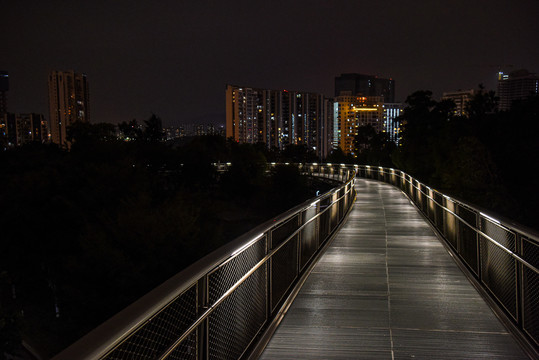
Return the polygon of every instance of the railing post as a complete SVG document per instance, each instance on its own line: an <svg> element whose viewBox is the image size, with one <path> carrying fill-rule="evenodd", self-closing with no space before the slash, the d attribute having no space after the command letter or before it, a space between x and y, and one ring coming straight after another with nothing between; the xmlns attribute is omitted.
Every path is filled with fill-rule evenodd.
<svg viewBox="0 0 539 360"><path fill-rule="evenodd" d="M476 211L474 211L476 216L475 217L475 227L474 229L476 240L477 258L476 256L478 266L477 267L477 275L481 282L483 281L482 269L481 250L481 236L479 235L479 231L483 231L481 223L480 213Z"/></svg>
<svg viewBox="0 0 539 360"><path fill-rule="evenodd" d="M517 300L517 321L521 330L524 330L524 318L523 320L524 313L523 308L524 304L523 296L524 290L523 271L524 271L522 262L518 261L516 268L516 278ZM521 234L519 232L515 232L515 252L522 258L524 258L523 247L522 241L523 242Z"/></svg>
<svg viewBox="0 0 539 360"><path fill-rule="evenodd" d="M272 314L272 270L273 272L272 266L272 262L273 258L271 258L267 261L266 282L267 289L266 310L266 319L270 319ZM268 230L266 234L266 250L265 254L268 255L272 248L272 231Z"/></svg>
<svg viewBox="0 0 539 360"><path fill-rule="evenodd" d="M296 240L296 245L297 250L296 252L297 256L296 263L297 261L296 272L298 277L301 272L301 244L303 236L303 232L301 231L297 233ZM297 217L297 221L296 228L302 227L301 226L303 222L304 212L305 211L302 211L298 213Z"/></svg>
<svg viewBox="0 0 539 360"><path fill-rule="evenodd" d="M198 343L197 345L198 349L197 353L198 359L203 360L207 360L209 351L209 336L208 319L205 319L201 325L197 328L198 336ZM200 316L204 311L208 309L209 290L208 287L208 277L209 276L205 275L198 281L197 286L197 292L198 310Z"/></svg>

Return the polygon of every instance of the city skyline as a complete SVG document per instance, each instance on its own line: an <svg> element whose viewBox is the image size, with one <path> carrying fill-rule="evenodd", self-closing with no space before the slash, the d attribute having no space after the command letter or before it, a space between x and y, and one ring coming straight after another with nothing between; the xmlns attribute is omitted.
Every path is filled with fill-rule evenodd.
<svg viewBox="0 0 539 360"><path fill-rule="evenodd" d="M333 95L335 76L345 73L367 74L396 80L396 101L401 102L415 90L432 90L435 97L440 98L443 92L476 88L481 82L488 90L495 90L498 70L509 71L525 68L532 72L539 72L539 50L531 45L539 32L534 16L539 10L539 3L530 0L514 3L507 1L453 2L449 5L423 0L412 5L394 1L382 4L347 1L337 4L327 1L258 4L253 2L215 3L205 1L186 4L168 1L157 4L137 2L91 3L74 3L64 7L61 2L8 2L4 7L8 16L1 26L0 39L5 54L0 62L0 68L10 74L8 112L48 114L47 75L51 70L73 70L87 75L92 83L92 122L118 122L147 119L152 112L161 117L166 127L187 123L224 123L225 111L223 90L228 83L240 83L259 88L291 90ZM33 26L20 27L20 19Z"/></svg>

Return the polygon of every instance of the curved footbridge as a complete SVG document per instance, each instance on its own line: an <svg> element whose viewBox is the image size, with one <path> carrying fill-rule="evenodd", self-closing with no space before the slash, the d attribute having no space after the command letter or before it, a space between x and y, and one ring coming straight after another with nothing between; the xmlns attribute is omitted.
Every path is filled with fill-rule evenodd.
<svg viewBox="0 0 539 360"><path fill-rule="evenodd" d="M476 208L432 189L401 171L357 165L299 164L300 171L338 181L334 189L271 219L194 263L127 307L56 356L54 360L157 360L260 359L513 359L539 358L539 236L528 229L498 220Z"/></svg>
<svg viewBox="0 0 539 360"><path fill-rule="evenodd" d="M375 180L359 179L356 183L357 199L347 220L313 269L293 303L259 359L445 359L529 359L514 338L506 329L459 267L425 219L398 188Z"/></svg>

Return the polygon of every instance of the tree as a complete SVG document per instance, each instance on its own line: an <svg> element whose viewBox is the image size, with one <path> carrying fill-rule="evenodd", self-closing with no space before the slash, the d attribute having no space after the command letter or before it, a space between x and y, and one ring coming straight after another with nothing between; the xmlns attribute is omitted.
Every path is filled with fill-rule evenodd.
<svg viewBox="0 0 539 360"><path fill-rule="evenodd" d="M386 133L377 133L375 129L370 124L365 126L359 126L357 130L358 134L354 137L354 151L357 156L357 160L359 163L383 166L393 166L391 159L391 155L396 147L395 143L390 140Z"/></svg>
<svg viewBox="0 0 539 360"><path fill-rule="evenodd" d="M99 123L93 124L83 121L76 121L67 128L67 141L73 144L79 144L76 146L85 146L92 145L98 142L114 141L116 140L115 127L113 124L107 123Z"/></svg>
<svg viewBox="0 0 539 360"><path fill-rule="evenodd" d="M479 83L479 89L474 95L472 100L467 103L465 107L465 110L469 119L476 120L483 120L486 115L494 114L497 110L499 98L496 96L494 91L485 91L483 85Z"/></svg>
<svg viewBox="0 0 539 360"><path fill-rule="evenodd" d="M232 165L229 169L223 176L222 183L230 195L244 200L252 199L256 199L263 187L265 180L265 172L267 164L264 154L253 145L244 143L245 144L231 143L231 161Z"/></svg>
<svg viewBox="0 0 539 360"><path fill-rule="evenodd" d="M340 147L336 147L338 148L333 149L330 153L326 159L327 162L332 163L347 163L351 164L356 162L356 159L353 158L353 156L345 154L343 150Z"/></svg>
<svg viewBox="0 0 539 360"><path fill-rule="evenodd" d="M311 149L309 149L307 145L303 144L290 144L285 147L284 151L281 152L280 157L280 161L283 162L306 163L314 162L317 160L316 153Z"/></svg>
<svg viewBox="0 0 539 360"><path fill-rule="evenodd" d="M123 135L124 139L132 141L134 141L142 139L143 133L143 132L138 123L136 119L134 119L129 122L123 122L118 125L118 127L120 131Z"/></svg>
<svg viewBox="0 0 539 360"><path fill-rule="evenodd" d="M429 141L429 137L432 137L434 129L437 127L435 123L431 112L437 103L432 99L432 92L428 91L417 91L407 97L406 102L407 106L399 117L402 129L402 144L394 154L393 159L397 167L426 182L434 172L433 162L431 157L432 151Z"/></svg>
<svg viewBox="0 0 539 360"><path fill-rule="evenodd" d="M295 165L278 165L272 170L270 179L272 191L267 202L266 203L277 208L283 207L287 209L299 204L309 196L306 177L302 176L297 166Z"/></svg>
<svg viewBox="0 0 539 360"><path fill-rule="evenodd" d="M182 166L181 171L181 182L191 188L197 188L200 190L206 189L217 180L217 168L212 164L220 162L227 162L229 158L229 145L223 137L214 135L198 136L191 139L189 142L179 149Z"/></svg>
<svg viewBox="0 0 539 360"><path fill-rule="evenodd" d="M158 142L162 141L164 137L164 133L162 127L162 122L160 118L154 114L148 119L144 121L145 125L143 132L143 137L145 141L152 142Z"/></svg>

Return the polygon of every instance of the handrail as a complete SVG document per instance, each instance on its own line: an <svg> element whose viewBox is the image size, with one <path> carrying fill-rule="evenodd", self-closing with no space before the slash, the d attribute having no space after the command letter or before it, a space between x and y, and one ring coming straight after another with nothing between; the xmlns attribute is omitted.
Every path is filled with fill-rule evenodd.
<svg viewBox="0 0 539 360"><path fill-rule="evenodd" d="M253 341L275 314L281 301L291 290L294 284L317 252L330 237L352 205L355 197L355 171L343 167L335 171L329 165L320 167L315 174L323 174L342 181L342 185L305 202L257 227L206 256L171 278L98 327L56 356L54 360L79 359L99 359L146 358L165 359L170 357L199 359L212 358L214 352L223 352L238 358L247 352ZM237 344L224 345L219 333L237 331ZM223 329L232 323L237 329ZM240 316L234 316L234 312L241 312Z"/></svg>
<svg viewBox="0 0 539 360"><path fill-rule="evenodd" d="M359 177L369 178L385 182L401 189L437 231L448 247L458 258L502 315L506 324L517 331L523 345L536 356L539 351L539 281L539 235L534 231L476 206L446 195L420 182L404 172L390 168L361 165L356 167Z"/></svg>
<svg viewBox="0 0 539 360"><path fill-rule="evenodd" d="M244 276L228 289L226 293L222 296L204 312L190 328L184 332L176 342L162 355L157 358L158 360L164 359L176 348L178 344L186 338L192 331L197 326L204 320L227 298L251 275L263 265L275 254L289 242L294 239L297 234L313 221L314 221L329 209L328 207L320 213L314 216L302 225L290 235L279 245L272 250L261 260L247 272ZM217 266L219 268L225 265L230 260L235 257L232 257ZM248 244L241 249L237 250L237 255L250 245ZM253 239L250 243L251 243L261 238L264 234L260 234L257 238ZM332 202L331 205L337 202L345 196L344 194L343 196ZM316 201L309 206L310 207L318 201Z"/></svg>

